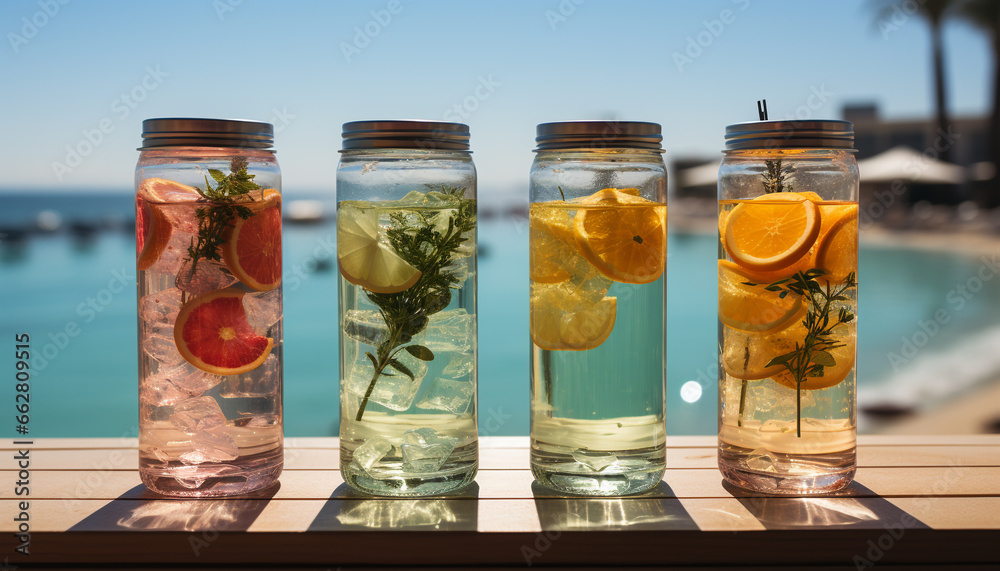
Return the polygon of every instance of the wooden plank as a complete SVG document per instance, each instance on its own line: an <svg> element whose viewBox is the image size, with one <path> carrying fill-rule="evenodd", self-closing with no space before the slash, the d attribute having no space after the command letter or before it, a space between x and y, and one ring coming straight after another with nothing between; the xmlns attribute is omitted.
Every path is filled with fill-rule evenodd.
<svg viewBox="0 0 1000 571"><path fill-rule="evenodd" d="M984 445L938 446L867 445L858 447L858 467L865 467L968 466L1000 466L1000 446ZM716 448L709 448L667 449L667 469L712 468L717 467L717 459Z"/></svg>

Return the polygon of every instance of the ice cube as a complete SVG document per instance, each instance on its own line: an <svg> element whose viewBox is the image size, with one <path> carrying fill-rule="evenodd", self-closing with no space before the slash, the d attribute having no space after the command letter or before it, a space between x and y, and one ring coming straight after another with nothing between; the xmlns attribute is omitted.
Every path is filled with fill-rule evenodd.
<svg viewBox="0 0 1000 571"><path fill-rule="evenodd" d="M184 358L179 353L177 349L173 333L171 330L169 335L156 333L144 335L141 339L142 350L148 355L154 359L161 365L172 366L183 362Z"/></svg>
<svg viewBox="0 0 1000 571"><path fill-rule="evenodd" d="M367 472L371 470L372 466L383 458L393 449L393 445L389 441L382 437L374 437L369 439L355 450L353 454L353 461L358 464L361 468Z"/></svg>
<svg viewBox="0 0 1000 571"><path fill-rule="evenodd" d="M199 222L197 218L197 209L206 207L190 203L173 202L168 205L157 206L170 223L175 235L180 234L196 234L198 231Z"/></svg>
<svg viewBox="0 0 1000 571"><path fill-rule="evenodd" d="M391 366L387 366L377 380L369 400L393 410L402 411L410 407L420 387L421 382L428 369L426 364L422 361L413 357L407 351L401 351L394 357L414 375L413 379ZM348 391L362 398L368 389L375 368L364 354L358 356L351 369L348 379Z"/></svg>
<svg viewBox="0 0 1000 571"><path fill-rule="evenodd" d="M470 349L472 338L475 332L474 321L474 315L469 315L465 309L461 308L432 314L424 331L414 337L412 343L425 346L435 352L442 351L449 351L463 353Z"/></svg>
<svg viewBox="0 0 1000 571"><path fill-rule="evenodd" d="M211 397L205 396L186 400L176 405L170 419L171 423L180 430L189 434L195 434L215 429L224 426L226 422L226 418L217 402Z"/></svg>
<svg viewBox="0 0 1000 571"><path fill-rule="evenodd" d="M476 253L477 247L474 231L470 231L463 234L463 240L460 246L456 250L455 255L461 257L466 257L471 256Z"/></svg>
<svg viewBox="0 0 1000 571"><path fill-rule="evenodd" d="M458 439L439 435L434 429L424 427L406 431L403 435L402 454L405 470L419 473L432 472L440 469L454 450Z"/></svg>
<svg viewBox="0 0 1000 571"><path fill-rule="evenodd" d="M468 410L474 391L471 381L458 381L442 378L438 378L433 381L421 400L417 402L416 406L421 409L442 410L457 414L461 414Z"/></svg>
<svg viewBox="0 0 1000 571"><path fill-rule="evenodd" d="M224 380L223 376L207 373L185 362L170 366L162 366L152 378L155 382L168 381L177 387L193 396L198 396L217 385Z"/></svg>
<svg viewBox="0 0 1000 571"><path fill-rule="evenodd" d="M169 288L158 292L146 295L140 299L138 307L139 316L145 325L147 332L155 333L161 336L173 336L173 328L182 303L182 291L176 288Z"/></svg>
<svg viewBox="0 0 1000 571"><path fill-rule="evenodd" d="M190 398L192 394L174 384L170 378L155 374L149 376L140 383L139 397L140 403L157 407L173 405L183 400Z"/></svg>
<svg viewBox="0 0 1000 571"><path fill-rule="evenodd" d="M243 305L254 331L259 334L264 334L282 318L282 297L280 287L266 292L252 293L245 294L243 298Z"/></svg>
<svg viewBox="0 0 1000 571"><path fill-rule="evenodd" d="M442 371L442 375L451 379L459 380L471 373L474 367L475 361L473 353L462 353L452 357L449 362Z"/></svg>
<svg viewBox="0 0 1000 571"><path fill-rule="evenodd" d="M223 289L235 283L237 279L220 263L202 259L195 264L189 258L182 263L176 275L176 287L194 296L198 296L216 290Z"/></svg>
<svg viewBox="0 0 1000 571"><path fill-rule="evenodd" d="M251 397L263 397L277 395L280 387L279 378L279 363L276 355L271 353L260 366L253 370L239 375L229 376L219 395L228 398Z"/></svg>
<svg viewBox="0 0 1000 571"><path fill-rule="evenodd" d="M455 289L459 289L464 287L465 283L474 273L470 269L471 258L458 258L453 260L449 265L444 267L442 271L451 275L458 281L449 286Z"/></svg>
<svg viewBox="0 0 1000 571"><path fill-rule="evenodd" d="M213 430L202 431L192 436L191 441L192 450L180 456L181 461L186 464L199 464L205 462L219 462L233 460L239 456L239 448L232 436L226 433L224 426Z"/></svg>
<svg viewBox="0 0 1000 571"><path fill-rule="evenodd" d="M276 426L279 422L278 415L271 413L273 414L266 414L253 416L244 426L250 428L264 428Z"/></svg>
<svg viewBox="0 0 1000 571"><path fill-rule="evenodd" d="M759 448L752 451L748 456L745 462L748 469L759 472L775 472L777 464L777 457L769 451L763 448Z"/></svg>
<svg viewBox="0 0 1000 571"><path fill-rule="evenodd" d="M577 449L572 453L572 457L579 463L582 464L595 472L601 472L613 464L618 460L617 456L611 452L595 451L584 449Z"/></svg>
<svg viewBox="0 0 1000 571"><path fill-rule="evenodd" d="M414 190L409 192L402 198L388 203L392 208L410 206L423 206L426 199L426 195L419 191Z"/></svg>
<svg viewBox="0 0 1000 571"><path fill-rule="evenodd" d="M348 310L345 314L342 325L342 329L347 337L368 345L377 346L384 340L389 332L384 319L378 310Z"/></svg>

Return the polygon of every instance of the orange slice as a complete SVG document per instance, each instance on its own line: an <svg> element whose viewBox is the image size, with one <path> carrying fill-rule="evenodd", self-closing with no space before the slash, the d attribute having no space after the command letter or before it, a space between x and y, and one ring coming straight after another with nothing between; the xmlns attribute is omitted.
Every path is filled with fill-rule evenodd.
<svg viewBox="0 0 1000 571"><path fill-rule="evenodd" d="M773 358L790 352L796 349L796 342L801 343L807 332L800 318L785 329L762 333L754 333L742 331L727 326L723 327L722 363L725 371L732 377L747 380L757 380L769 378L785 370L783 365L767 365Z"/></svg>
<svg viewBox="0 0 1000 571"><path fill-rule="evenodd" d="M173 229L168 218L163 213L160 208L137 196L136 201L136 248L137 252L136 269L141 272L149 269L161 255L169 243Z"/></svg>
<svg viewBox="0 0 1000 571"><path fill-rule="evenodd" d="M857 271L858 259L858 210L856 206L841 206L837 213L839 217L834 220L827 231L820 238L815 258L815 266L826 270L827 274L822 277L835 282L843 281L849 273Z"/></svg>
<svg viewBox="0 0 1000 571"><path fill-rule="evenodd" d="M533 343L543 349L553 351L582 351L596 348L607 340L614 328L617 310L617 297L606 297L592 306L579 308L574 311L566 311L543 296L533 296L530 305L530 332Z"/></svg>
<svg viewBox="0 0 1000 571"><path fill-rule="evenodd" d="M379 239L378 213L374 208L363 209L351 204L341 203L338 211L337 234L338 265L342 276L349 282L376 293L388 294L401 292L413 286L420 278L421 272L403 259L387 244Z"/></svg>
<svg viewBox="0 0 1000 571"><path fill-rule="evenodd" d="M175 322L174 339L179 352L187 362L201 370L218 375L231 375L245 373L258 367L269 355L273 346L273 339L255 334L249 322L242 301L246 293L233 287L207 293L188 302L181 307Z"/></svg>
<svg viewBox="0 0 1000 571"><path fill-rule="evenodd" d="M821 226L819 211L813 201L797 193L775 193L761 196L737 205L727 217L723 244L729 254L740 266L760 271L772 271L790 267L805 255L816 240Z"/></svg>
<svg viewBox="0 0 1000 571"><path fill-rule="evenodd" d="M767 291L764 286L769 282L761 282L737 265L721 259L718 263L719 289L719 318L724 324L739 330L751 332L762 332L785 328L798 319L806 311L801 296L791 293L781 299L778 292ZM747 283L758 284L752 286Z"/></svg>
<svg viewBox="0 0 1000 571"><path fill-rule="evenodd" d="M248 219L239 219L225 232L225 242L221 249L223 260L234 276L244 284L258 291L272 290L280 285L282 265L281 236L282 225L281 216L281 200L280 193L273 189L264 189L262 201L245 204L255 212Z"/></svg>
<svg viewBox="0 0 1000 571"><path fill-rule="evenodd" d="M577 255L572 223L574 219L569 211L561 206L562 200L553 202L532 204L529 212L530 276L532 281L540 283L558 283L568 280L572 275L563 267L566 260Z"/></svg>
<svg viewBox="0 0 1000 571"><path fill-rule="evenodd" d="M664 205L612 189L605 189L592 196L593 200L579 210L574 219L575 241L580 254L605 276L621 283L643 284L653 282L661 276L665 268L666 248L666 209Z"/></svg>
<svg viewBox="0 0 1000 571"><path fill-rule="evenodd" d="M817 390L834 386L842 382L854 368L856 353L856 336L853 329L848 334L835 340L843 345L829 351L836 365L824 367L823 376L819 377L811 377L807 376L800 388L807 390ZM791 372L784 369L772 377L774 381L795 390L797 384Z"/></svg>

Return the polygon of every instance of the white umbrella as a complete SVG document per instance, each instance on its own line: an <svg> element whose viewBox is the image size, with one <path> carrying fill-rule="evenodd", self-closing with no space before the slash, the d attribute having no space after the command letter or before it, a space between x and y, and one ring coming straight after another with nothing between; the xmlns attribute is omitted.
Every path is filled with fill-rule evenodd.
<svg viewBox="0 0 1000 571"><path fill-rule="evenodd" d="M721 161L716 159L715 161L698 166L685 169L677 173L678 186L686 188L689 187L716 185Z"/></svg>
<svg viewBox="0 0 1000 571"><path fill-rule="evenodd" d="M912 148L904 146L898 146L872 157L858 161L861 183L882 183L900 180L914 183L931 184L959 184L965 181L965 170L960 166L930 158Z"/></svg>

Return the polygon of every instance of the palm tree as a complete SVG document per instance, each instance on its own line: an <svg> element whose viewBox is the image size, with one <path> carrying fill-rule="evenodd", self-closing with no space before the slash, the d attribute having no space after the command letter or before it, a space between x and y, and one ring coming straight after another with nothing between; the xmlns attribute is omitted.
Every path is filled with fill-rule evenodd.
<svg viewBox="0 0 1000 571"><path fill-rule="evenodd" d="M941 27L946 14L955 2L954 0L925 0L921 2L908 3L907 8L913 7L916 15L924 19L929 25L931 36L932 58L935 100L935 111L939 132L947 133L949 124L947 114L946 92L944 66L942 34ZM880 23L882 18L891 18L901 9L898 0L893 1L881 0ZM940 160L948 161L950 156L950 148L946 147L939 155Z"/></svg>
<svg viewBox="0 0 1000 571"><path fill-rule="evenodd" d="M990 118L988 150L990 159L996 166L1000 168L1000 3L995 0L965 0L957 5L957 14L975 26L983 30L990 37L993 57L992 113Z"/></svg>

